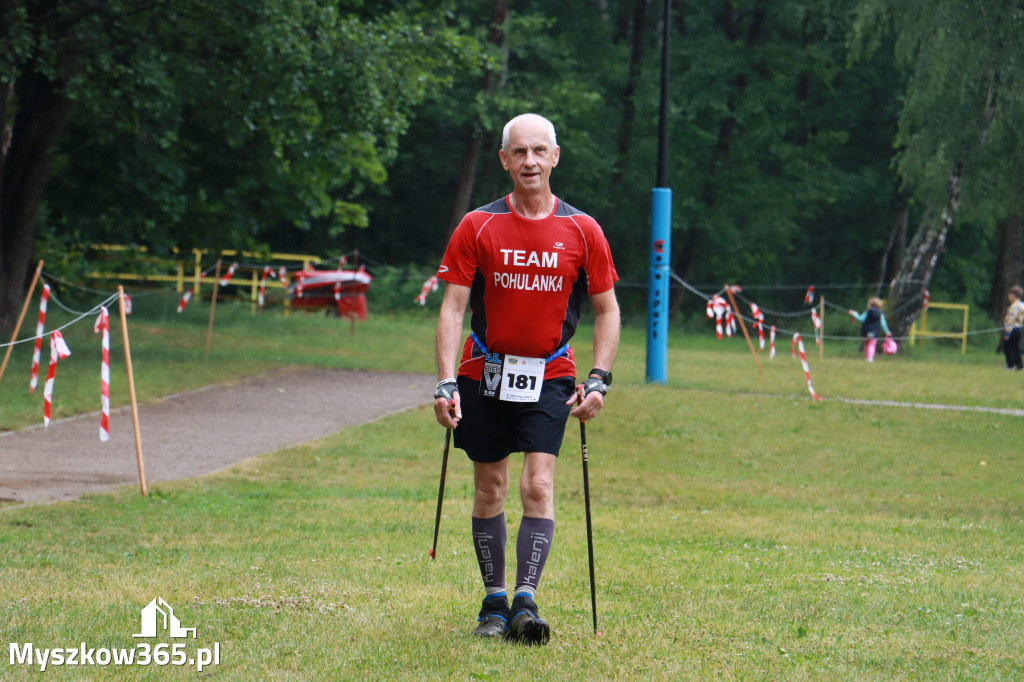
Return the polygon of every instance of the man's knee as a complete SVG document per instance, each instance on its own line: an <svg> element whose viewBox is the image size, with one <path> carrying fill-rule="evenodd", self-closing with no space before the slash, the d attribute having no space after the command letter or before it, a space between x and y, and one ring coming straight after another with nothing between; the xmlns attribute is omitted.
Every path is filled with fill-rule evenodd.
<svg viewBox="0 0 1024 682"><path fill-rule="evenodd" d="M488 480L479 480L476 485L475 496L479 502L490 505L493 504L503 503L507 496L507 482Z"/></svg>
<svg viewBox="0 0 1024 682"><path fill-rule="evenodd" d="M554 480L554 468L529 468L524 471L521 483L521 494L524 500L541 503L553 500Z"/></svg>
<svg viewBox="0 0 1024 682"><path fill-rule="evenodd" d="M486 507L491 507L503 505L508 493L508 486L509 482L507 469L501 467L479 466L474 477L475 491L475 502Z"/></svg>

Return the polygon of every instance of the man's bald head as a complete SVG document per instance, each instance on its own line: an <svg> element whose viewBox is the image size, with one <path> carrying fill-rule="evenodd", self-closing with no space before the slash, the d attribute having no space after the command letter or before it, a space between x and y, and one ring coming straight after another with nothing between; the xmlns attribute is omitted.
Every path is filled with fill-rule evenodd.
<svg viewBox="0 0 1024 682"><path fill-rule="evenodd" d="M518 123L523 122L540 123L547 129L548 137L552 149L558 147L557 143L555 129L553 123L544 117L537 114L527 113L515 117L506 123L503 130L501 150L507 152L511 136L512 128Z"/></svg>

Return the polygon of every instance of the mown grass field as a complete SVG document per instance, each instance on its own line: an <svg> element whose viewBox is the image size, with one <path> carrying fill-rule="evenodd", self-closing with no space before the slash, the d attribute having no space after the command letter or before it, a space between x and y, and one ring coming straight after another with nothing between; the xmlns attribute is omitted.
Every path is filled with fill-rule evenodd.
<svg viewBox="0 0 1024 682"><path fill-rule="evenodd" d="M827 402L811 401L799 363L789 356L788 337L760 375L741 338L716 343L712 334L671 337L668 386L644 384L644 330L627 327L606 409L588 428L601 638L592 636L578 429L570 423L559 464L556 538L537 599L554 630L551 645L535 649L474 640L468 635L482 594L468 531L472 476L462 453L452 451L437 561L429 560L443 433L425 407L249 461L210 477L151 485L148 499L132 488L53 505L0 506L0 622L9 642L32 642L38 647L132 647L141 609L157 595L168 601L185 626L198 628L188 650L220 643L221 664L203 671L221 679L1021 679L1024 675L1022 583L1024 578L1024 458L1020 453L1021 416L857 405L827 399L846 398L1024 408L1024 375L1005 371L986 340L968 353L936 343L867 365L851 343L828 341L823 362L808 344L814 386ZM311 316L250 318L247 307L219 309L212 353L204 357L206 310L198 306L175 318L143 303L131 324L133 356L141 400L291 364L432 371L432 314L418 310L401 319L375 316L350 336L348 323ZM90 322L66 333L74 355L59 366L54 408L58 415L98 409L98 347ZM41 396L27 397L28 348L19 347L0 388L1 426L14 429L41 420ZM73 677L132 679L195 677L188 667L65 669ZM4 659L3 676L29 680L39 671ZM114 362L114 404L125 401L122 362ZM589 329L581 329L576 353L587 362ZM513 532L521 514L514 503L507 514Z"/></svg>

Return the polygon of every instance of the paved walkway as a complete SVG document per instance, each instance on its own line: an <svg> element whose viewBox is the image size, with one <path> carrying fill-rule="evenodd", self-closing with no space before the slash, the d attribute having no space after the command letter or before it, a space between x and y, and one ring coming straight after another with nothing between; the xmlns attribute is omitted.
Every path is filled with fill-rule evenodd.
<svg viewBox="0 0 1024 682"><path fill-rule="evenodd" d="M410 408L431 403L436 378L430 375L351 371L303 369L277 372L228 386L213 386L172 396L140 407L140 428L146 483L193 477L222 469L236 462L329 435L347 426L370 421ZM73 499L85 493L100 492L122 485L140 485L130 409L123 408L111 413L111 439L105 443L99 442L99 413L52 422L48 429L37 427L0 434L0 501L33 502Z"/></svg>

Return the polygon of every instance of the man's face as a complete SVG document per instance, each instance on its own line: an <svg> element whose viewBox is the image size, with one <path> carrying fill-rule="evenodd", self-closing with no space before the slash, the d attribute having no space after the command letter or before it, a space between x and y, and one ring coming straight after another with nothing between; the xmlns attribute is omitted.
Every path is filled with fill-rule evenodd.
<svg viewBox="0 0 1024 682"><path fill-rule="evenodd" d="M557 165L559 157L559 147L550 145L547 127L540 121L526 119L516 123L511 129L508 148L498 152L503 168L510 173L516 191L530 193L548 190L551 169Z"/></svg>

